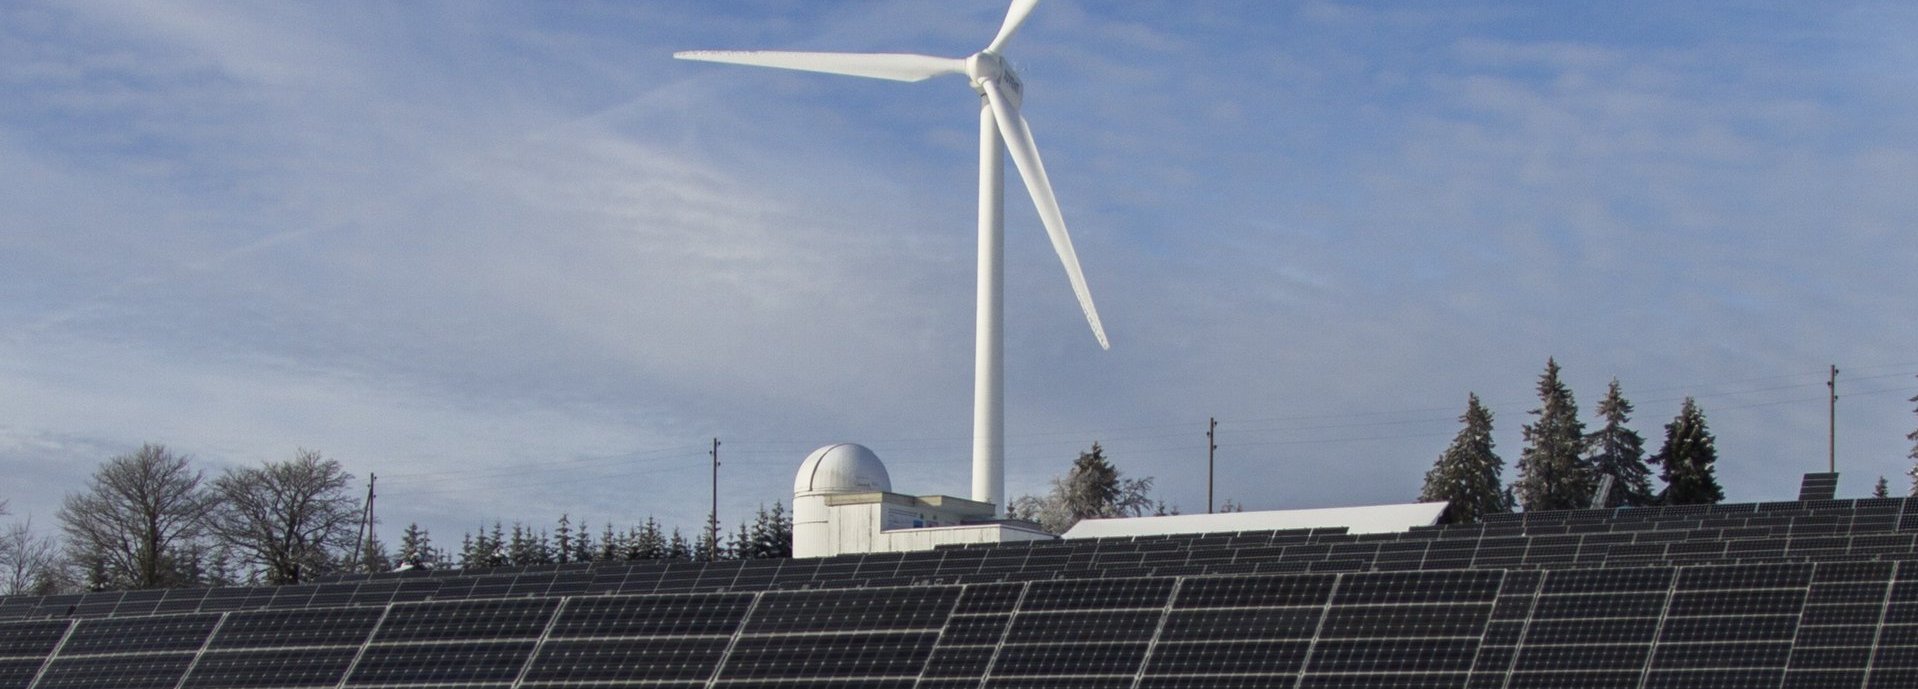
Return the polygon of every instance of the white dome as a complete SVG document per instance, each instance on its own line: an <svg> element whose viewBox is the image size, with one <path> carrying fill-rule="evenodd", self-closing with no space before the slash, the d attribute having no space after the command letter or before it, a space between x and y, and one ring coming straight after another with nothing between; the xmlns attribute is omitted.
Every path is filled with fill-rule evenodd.
<svg viewBox="0 0 1918 689"><path fill-rule="evenodd" d="M795 480L794 493L847 492L892 491L888 472L877 456L869 449L861 445L850 443L838 443L817 449L808 456L799 470Z"/></svg>

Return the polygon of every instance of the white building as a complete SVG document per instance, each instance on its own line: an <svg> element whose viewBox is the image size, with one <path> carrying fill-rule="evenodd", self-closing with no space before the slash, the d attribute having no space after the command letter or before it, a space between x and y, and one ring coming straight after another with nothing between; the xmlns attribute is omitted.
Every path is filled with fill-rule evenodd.
<svg viewBox="0 0 1918 689"><path fill-rule="evenodd" d="M842 443L819 448L807 457L795 478L793 508L793 553L795 557L824 557L842 554L930 550L939 545L1063 539L1143 537L1179 534L1342 528L1354 534L1404 531L1437 523L1447 506L1445 502L1334 508L1083 520L1058 537L1029 522L996 518L993 504L947 496L915 496L893 493L888 472L874 452L858 444Z"/></svg>
<svg viewBox="0 0 1918 689"><path fill-rule="evenodd" d="M795 478L793 506L793 557L824 557L847 553L926 551L943 544L982 543L1056 539L1030 522L995 519L995 505L948 496L915 496L893 493L888 472L873 451L858 444L842 443L819 448L807 457Z"/></svg>

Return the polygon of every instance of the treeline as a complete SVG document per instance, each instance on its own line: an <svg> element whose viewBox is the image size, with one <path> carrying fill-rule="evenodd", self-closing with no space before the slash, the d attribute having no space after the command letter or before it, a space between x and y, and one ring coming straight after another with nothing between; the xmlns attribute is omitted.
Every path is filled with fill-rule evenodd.
<svg viewBox="0 0 1918 689"><path fill-rule="evenodd" d="M732 533L720 534L718 544L713 543L710 514L707 526L689 540L676 526L669 530L652 518L621 531L609 523L604 524L597 538L583 526L578 527L563 513L552 530L535 530L516 522L509 530L496 521L487 529L465 533L457 553L439 553L431 544L428 533L413 523L404 533L395 563L400 566L456 566L464 568L535 565L601 561L678 560L698 561L779 558L791 557L792 522L781 501L768 508L761 506L752 520L742 521Z"/></svg>
<svg viewBox="0 0 1918 689"><path fill-rule="evenodd" d="M139 589L252 582L297 583L365 561L357 534L363 506L349 491L352 478L336 461L303 449L287 460L229 469L210 479L185 455L175 454L162 445L149 444L130 454L110 458L90 477L84 489L65 498L56 516L62 540L34 532L30 523L10 527L0 551L0 594L42 594L79 590Z"/></svg>
<svg viewBox="0 0 1918 689"><path fill-rule="evenodd" d="M306 449L283 461L226 470L210 480L185 457L153 443L103 463L80 493L68 495L57 515L60 537L36 531L32 522L13 522L0 532L0 595L253 583L290 584L341 571L381 571L399 567L481 567L609 560L790 558L792 521L779 501L715 541L711 519L692 537L651 519L619 531L607 522L595 534L563 513L552 530L494 524L464 535L456 552L441 552L418 524L409 524L392 554L376 535L360 533L364 507L339 463ZM1715 503L1725 498L1716 478L1717 451L1703 408L1688 396L1665 429L1659 450L1647 454L1645 438L1630 426L1634 409L1615 378L1598 404L1589 430L1555 360L1548 360L1537 387L1540 402L1525 427L1514 481L1504 483L1504 461L1494 449L1492 412L1470 393L1459 432L1426 474L1419 500L1449 500L1448 519L1469 522L1499 511L1589 508L1603 486L1602 506ZM1177 513L1149 496L1153 478L1124 479L1096 442L1045 495L1020 497L1008 512L1061 532L1079 519ZM1918 431L1910 433L1911 454L1912 495L1918 495ZM1880 476L1873 494L1889 495L1888 482ZM0 497L0 516L7 515L7 502Z"/></svg>
<svg viewBox="0 0 1918 689"><path fill-rule="evenodd" d="M1503 483L1504 460L1494 451L1493 415L1474 394L1469 394L1459 433L1426 474L1420 501L1449 500L1448 520L1471 523L1488 514L1524 510L1542 510L1651 505L1717 503L1725 498L1715 474L1718 456L1703 408L1687 396L1672 421L1664 426L1663 442L1655 453L1647 454L1645 438L1629 425L1635 408L1624 396L1619 380L1613 379L1596 409L1595 428L1587 432L1572 391L1560 380L1560 367L1550 358L1537 384L1540 406L1530 411L1531 421L1522 428L1524 444L1516 465L1516 479L1508 485ZM1652 486L1654 470L1661 486ZM1918 461L1918 447L1914 447L1913 459Z"/></svg>
<svg viewBox="0 0 1918 689"><path fill-rule="evenodd" d="M436 550L426 529L410 523L397 552L392 554L365 520L365 505L341 464L314 451L300 450L287 460L227 469L212 478L194 466L193 458L150 443L130 454L110 458L95 471L82 491L66 496L56 516L61 538L36 531L30 522L16 522L0 533L0 595L248 584L295 584L342 571L374 572L406 567L525 565L597 560L789 558L792 523L783 505L777 502L714 543L708 528L689 541L677 528L666 529L653 519L619 532L607 523L596 538L563 516L553 532L537 531L515 524L509 533L496 522L491 530L465 536L458 552L444 555ZM7 514L7 503L0 499L0 515Z"/></svg>

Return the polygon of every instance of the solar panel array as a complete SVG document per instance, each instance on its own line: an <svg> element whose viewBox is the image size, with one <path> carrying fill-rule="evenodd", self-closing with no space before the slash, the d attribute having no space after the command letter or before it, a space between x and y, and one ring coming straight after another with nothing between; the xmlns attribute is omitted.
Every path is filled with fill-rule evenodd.
<svg viewBox="0 0 1918 689"><path fill-rule="evenodd" d="M1450 569L1549 569L1684 564L1900 560L1918 551L1918 505L1905 498L1557 511L1493 515L1481 524L1437 526L1396 533L1354 535L1335 529L1040 542L797 560L599 562L559 566L418 572L356 577L309 585L100 593L0 599L0 619L147 615L156 613L388 604L396 602L477 598L718 591L1014 581L1037 579Z"/></svg>
<svg viewBox="0 0 1918 689"><path fill-rule="evenodd" d="M1835 473L1808 473L1803 476L1800 491L1799 500L1804 501L1833 499L1836 491L1839 474Z"/></svg>
<svg viewBox="0 0 1918 689"><path fill-rule="evenodd" d="M865 688L874 689L1357 687L1492 689L1535 687L1803 688L1918 686L1918 562L1907 534L1904 499L1509 515L1485 523L1371 537L1329 532L1278 532L947 549L930 553L708 565L602 566L372 578L305 586L160 591L0 602L15 614L0 622L0 688L123 687L242 689L457 687ZM1364 567L1314 572L1314 563L1341 562L1354 553L1371 555ZM1580 557L1588 546L1650 546L1624 555ZM1251 565L1241 571L1216 571L1205 563L1222 553L1224 566ZM1731 545L1765 540L1785 545L1744 551ZM1694 550L1716 553L1721 560L1696 563ZM1747 562L1724 555L1759 552Z"/></svg>
<svg viewBox="0 0 1918 689"><path fill-rule="evenodd" d="M819 590L440 601L357 607L0 622L0 686L33 687L533 687L636 686L669 687L1151 687L1841 687L1918 686L1918 564L1841 562L1542 571L1501 570L1124 578Z"/></svg>

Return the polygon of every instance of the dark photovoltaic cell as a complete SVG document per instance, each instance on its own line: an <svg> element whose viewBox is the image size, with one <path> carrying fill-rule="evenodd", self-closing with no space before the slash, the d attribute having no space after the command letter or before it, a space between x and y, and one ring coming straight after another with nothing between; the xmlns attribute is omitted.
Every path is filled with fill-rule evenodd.
<svg viewBox="0 0 1918 689"><path fill-rule="evenodd" d="M1021 610L1073 610L1127 608L1160 608L1165 605L1172 589L1173 579L1125 579L1112 581L1092 580L1039 581L1029 585Z"/></svg>
<svg viewBox="0 0 1918 689"><path fill-rule="evenodd" d="M577 641L549 641L541 647L526 677L527 682L563 683L568 682L611 682L704 680L712 676L727 645L727 638L699 638L695 639L636 639Z"/></svg>
<svg viewBox="0 0 1918 689"><path fill-rule="evenodd" d="M0 657L27 656L46 656L67 632L69 621L60 621L33 621L0 623Z"/></svg>
<svg viewBox="0 0 1918 689"><path fill-rule="evenodd" d="M135 618L81 620L61 649L62 655L175 651L194 651L201 647L220 619L219 615L196 614Z"/></svg>
<svg viewBox="0 0 1918 689"><path fill-rule="evenodd" d="M1312 576L1208 577L1189 580L1182 586L1175 608L1262 606L1319 606L1329 601L1333 585L1338 578L1328 575Z"/></svg>
<svg viewBox="0 0 1918 689"><path fill-rule="evenodd" d="M1011 617L1010 615L977 615L959 616L955 615L946 622L941 639L941 645L987 645L996 644L1003 638Z"/></svg>
<svg viewBox="0 0 1918 689"><path fill-rule="evenodd" d="M754 598L749 594L707 594L703 595L663 595L652 597L584 597L574 599L561 613L551 632L555 637L594 637L730 635L737 630Z"/></svg>
<svg viewBox="0 0 1918 689"><path fill-rule="evenodd" d="M847 591L770 592L762 595L746 627L746 633L830 631L849 629L935 629L943 625L957 599L958 591L950 587L862 589Z"/></svg>
<svg viewBox="0 0 1918 689"><path fill-rule="evenodd" d="M1146 651L1147 643L1109 643L1105 644L1008 644L1002 648L992 670L993 675L1017 676L1026 675L1136 674Z"/></svg>
<svg viewBox="0 0 1918 689"><path fill-rule="evenodd" d="M1145 670L1147 675L1245 673L1290 675L1302 667L1311 643L1307 640L1292 640L1284 641L1263 640L1230 642L1160 643L1154 648Z"/></svg>
<svg viewBox="0 0 1918 689"><path fill-rule="evenodd" d="M954 614L1008 613L1012 611L1024 589L1023 585L1015 584L983 584L965 587L954 609Z"/></svg>
<svg viewBox="0 0 1918 689"><path fill-rule="evenodd" d="M1048 641L1054 642L1131 641L1149 641L1163 612L1155 610L1128 610L1124 611L1095 611L1023 613L1014 619L1005 639L1009 643Z"/></svg>
<svg viewBox="0 0 1918 689"><path fill-rule="evenodd" d="M208 644L209 649L235 649L292 646L360 645L365 642L384 612L384 608L333 608L327 609L265 610L230 613Z"/></svg>
<svg viewBox="0 0 1918 689"><path fill-rule="evenodd" d="M31 682L45 661L41 658L0 658L0 687L27 687Z"/></svg>
<svg viewBox="0 0 1918 689"><path fill-rule="evenodd" d="M1352 638L1382 636L1478 636L1488 620L1491 607L1488 603L1458 604L1436 604L1415 606L1338 606L1328 613L1320 627L1319 636L1325 638Z"/></svg>
<svg viewBox="0 0 1918 689"><path fill-rule="evenodd" d="M1166 619L1164 634L1170 638L1198 640L1242 640L1311 638L1318 628L1324 609L1316 607L1204 609L1198 610L1175 610Z"/></svg>
<svg viewBox="0 0 1918 689"><path fill-rule="evenodd" d="M918 675L935 641L935 634L920 632L866 634L817 634L747 637L739 640L721 671L722 679L780 678L789 676L795 668L805 668L805 676L824 677L848 677L893 675L910 677Z"/></svg>
<svg viewBox="0 0 1918 689"><path fill-rule="evenodd" d="M929 677L979 677L984 676L996 652L996 648L991 646L939 646L934 649L925 666L923 675Z"/></svg>
<svg viewBox="0 0 1918 689"><path fill-rule="evenodd" d="M1835 495L1839 474L1835 473L1807 473L1803 475L1798 501L1831 500Z"/></svg>
<svg viewBox="0 0 1918 689"><path fill-rule="evenodd" d="M348 679L348 686L399 683L509 683L515 679L536 645L531 641L513 642L470 642L368 646Z"/></svg>
<svg viewBox="0 0 1918 689"><path fill-rule="evenodd" d="M519 637L532 638L539 636L560 603L559 599L515 599L511 600L483 600L402 604L392 606L373 639L375 643L419 641L439 641L482 640Z"/></svg>
<svg viewBox="0 0 1918 689"><path fill-rule="evenodd" d="M207 689L321 687L337 686L359 649L357 645L343 647L213 652L202 654L186 678L185 687L191 689Z"/></svg>
<svg viewBox="0 0 1918 689"><path fill-rule="evenodd" d="M177 685L195 656L191 653L162 653L137 655L69 658L57 658L47 666L35 689L171 689Z"/></svg>

